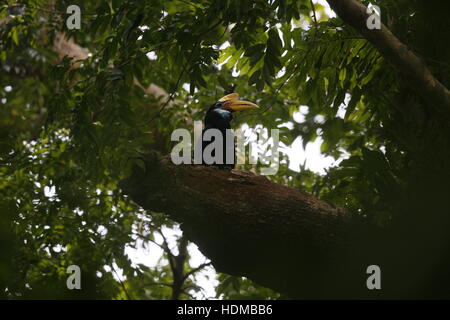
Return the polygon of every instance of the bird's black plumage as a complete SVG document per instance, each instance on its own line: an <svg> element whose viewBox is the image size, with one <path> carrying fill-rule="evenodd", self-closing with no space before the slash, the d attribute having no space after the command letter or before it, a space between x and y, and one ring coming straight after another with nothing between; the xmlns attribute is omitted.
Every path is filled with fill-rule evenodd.
<svg viewBox="0 0 450 320"><path fill-rule="evenodd" d="M201 140L202 144L202 164L217 167L223 169L233 169L236 161L234 136L230 129L231 129L231 122L233 119L233 112L246 109L254 108L258 108L258 106L248 101L241 101L236 93L232 93L225 96L208 108L204 121L204 127ZM216 129L216 134L222 137L222 148L216 141L214 135L208 132L211 129ZM206 160L207 155L211 155L211 161ZM215 154L217 150L220 154ZM210 135L210 139L208 139L208 134Z"/></svg>
<svg viewBox="0 0 450 320"><path fill-rule="evenodd" d="M211 141L207 141L205 138L205 132L210 129L216 129L220 131L222 138L223 143L222 150L222 157L219 157L218 161L208 165L216 166L221 169L233 169L235 165L234 146L234 135L226 135L226 130L231 128L231 122L233 118L232 112L227 110L222 109L223 103L221 102L217 102L210 107L207 111L204 121L204 128L202 132L202 155L207 146L211 144L215 139L215 137L211 137ZM232 154L232 163L227 163L227 155ZM216 155L214 151L211 154L214 158ZM204 160L202 164L206 164Z"/></svg>

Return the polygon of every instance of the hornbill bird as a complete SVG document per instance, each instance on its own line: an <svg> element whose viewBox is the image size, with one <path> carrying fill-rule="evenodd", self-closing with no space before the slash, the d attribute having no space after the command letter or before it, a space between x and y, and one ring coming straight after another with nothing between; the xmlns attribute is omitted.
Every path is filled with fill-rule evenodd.
<svg viewBox="0 0 450 320"><path fill-rule="evenodd" d="M230 170L234 168L236 160L235 153L235 147L234 136L230 130L227 135L227 129L231 129L231 125L230 123L233 119L233 112L247 109L258 108L256 104L246 101L239 100L239 95L236 93L232 93L223 97L216 102L207 110L204 122L204 127L201 138L202 144L202 164L204 165L217 167L221 169L226 169ZM216 140L214 134L219 134L219 131L222 137L222 153L220 156L220 148L214 149L213 142ZM208 161L205 156L211 154L212 159ZM213 150L218 150L219 154L217 156ZM205 148L207 152L204 154ZM210 129L217 129L215 131Z"/></svg>

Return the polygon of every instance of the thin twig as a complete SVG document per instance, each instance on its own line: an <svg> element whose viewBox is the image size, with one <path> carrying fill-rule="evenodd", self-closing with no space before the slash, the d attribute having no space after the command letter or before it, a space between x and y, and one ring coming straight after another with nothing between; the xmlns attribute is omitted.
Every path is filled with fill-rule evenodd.
<svg viewBox="0 0 450 320"><path fill-rule="evenodd" d="M212 262L207 262L209 263L204 263L193 269L186 273L183 278L183 282L191 275L192 275L201 270L207 266L212 265Z"/></svg>
<svg viewBox="0 0 450 320"><path fill-rule="evenodd" d="M172 271L175 270L175 257L169 247L168 242L165 236L159 228L158 227L157 231L161 236L163 239L163 247L168 256L168 260Z"/></svg>
<svg viewBox="0 0 450 320"><path fill-rule="evenodd" d="M123 282L120 278L117 272L114 267L113 263L110 264L112 265L110 265L114 273L116 274L117 278L118 279L120 284L121 284L122 288L124 291L129 301L130 300L135 300L133 299L132 299L125 286Z"/></svg>
<svg viewBox="0 0 450 320"><path fill-rule="evenodd" d="M141 286L155 286L157 285L171 287L172 289L173 285L172 284L166 283L158 283L154 282L156 283L145 283Z"/></svg>
<svg viewBox="0 0 450 320"><path fill-rule="evenodd" d="M190 299L195 300L197 299L191 294L185 290L182 290L182 293L187 294L185 295L189 296ZM206 296L203 294L202 292L203 296Z"/></svg>
<svg viewBox="0 0 450 320"><path fill-rule="evenodd" d="M313 18L315 26L316 31L317 33L318 27L318 23L316 15L315 6L312 0L310 0L310 4L313 12Z"/></svg>
<svg viewBox="0 0 450 320"><path fill-rule="evenodd" d="M140 237L141 239L149 241L153 243L159 247L163 250L166 251L166 248L162 245L158 243L154 240L149 238L141 237Z"/></svg>
<svg viewBox="0 0 450 320"><path fill-rule="evenodd" d="M193 55L191 55L190 59L184 64L174 87L174 88L163 105L162 105L158 111L146 124L147 125L149 124L160 115L165 108L166 108L170 101L172 101L180 83L183 75L187 68L188 64L190 64ZM198 43L197 41L192 51L194 51L195 50Z"/></svg>

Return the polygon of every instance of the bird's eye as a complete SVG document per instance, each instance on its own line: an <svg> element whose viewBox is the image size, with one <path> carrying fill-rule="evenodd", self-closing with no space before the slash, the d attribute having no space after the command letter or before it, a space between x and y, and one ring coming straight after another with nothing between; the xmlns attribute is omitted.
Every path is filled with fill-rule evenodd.
<svg viewBox="0 0 450 320"><path fill-rule="evenodd" d="M223 102L217 102L216 105L217 108L221 108L223 106Z"/></svg>

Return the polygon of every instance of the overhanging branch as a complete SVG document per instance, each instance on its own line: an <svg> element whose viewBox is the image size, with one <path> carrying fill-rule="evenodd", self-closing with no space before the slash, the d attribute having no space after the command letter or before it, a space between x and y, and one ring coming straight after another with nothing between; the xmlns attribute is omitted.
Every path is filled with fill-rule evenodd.
<svg viewBox="0 0 450 320"><path fill-rule="evenodd" d="M366 23L369 16L367 13L367 8L356 0L327 0L330 6L342 20L354 28L378 49L379 51L389 62L415 86L425 99L432 103L450 110L450 91L440 82L434 77L423 61L410 50L382 23L380 29L369 30Z"/></svg>

